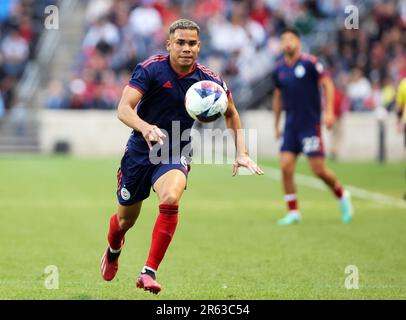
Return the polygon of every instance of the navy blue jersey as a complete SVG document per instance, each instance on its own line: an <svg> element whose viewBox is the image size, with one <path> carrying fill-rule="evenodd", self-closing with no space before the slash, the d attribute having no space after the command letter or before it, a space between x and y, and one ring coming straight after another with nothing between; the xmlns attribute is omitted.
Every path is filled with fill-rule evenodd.
<svg viewBox="0 0 406 320"><path fill-rule="evenodd" d="M214 81L222 86L228 95L230 93L224 81L213 72L198 63L196 63L191 72L185 75L178 74L172 67L169 60L169 55L156 55L151 57L142 63L138 64L134 70L128 85L142 93L143 97L137 107L137 113L141 119L166 131L168 136L165 143L169 143L171 149L175 146L182 148L190 143L190 135L186 139L172 139L172 124L176 120L180 128L180 134L192 127L194 121L187 113L184 102L186 91L195 83L199 81L206 80ZM141 133L137 131L133 130L127 145L129 149L136 153L140 158L140 163L144 164L148 164L149 148Z"/></svg>
<svg viewBox="0 0 406 320"><path fill-rule="evenodd" d="M321 113L321 102L319 84L319 79L324 75L323 66L318 62L316 57L306 54L301 54L299 59L291 66L287 65L284 58L281 58L276 64L273 74L273 80L276 87L281 90L282 95L283 107L286 112L286 119L285 126L304 130L311 128L320 123Z"/></svg>

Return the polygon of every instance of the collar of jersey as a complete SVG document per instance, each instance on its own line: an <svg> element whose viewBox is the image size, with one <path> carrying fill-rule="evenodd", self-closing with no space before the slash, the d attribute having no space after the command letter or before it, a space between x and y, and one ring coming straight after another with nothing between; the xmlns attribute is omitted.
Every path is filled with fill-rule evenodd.
<svg viewBox="0 0 406 320"><path fill-rule="evenodd" d="M195 62L193 67L191 71L190 71L186 74L182 75L177 72L172 66L170 60L170 56L168 55L167 61L169 65L171 70L178 76L178 79L182 79L188 76L193 73L196 69L197 67L197 63Z"/></svg>
<svg viewBox="0 0 406 320"><path fill-rule="evenodd" d="M285 57L283 57L284 64L288 67L291 68L295 66L301 59L302 58L302 54L301 52L299 56L292 64L288 64Z"/></svg>

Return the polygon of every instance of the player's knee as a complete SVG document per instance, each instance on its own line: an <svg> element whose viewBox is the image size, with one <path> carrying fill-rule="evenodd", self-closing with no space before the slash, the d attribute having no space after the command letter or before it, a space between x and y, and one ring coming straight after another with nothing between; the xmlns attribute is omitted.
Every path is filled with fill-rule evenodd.
<svg viewBox="0 0 406 320"><path fill-rule="evenodd" d="M324 167L314 167L312 168L314 175L315 175L320 178L324 178L325 174L325 172L326 172Z"/></svg>
<svg viewBox="0 0 406 320"><path fill-rule="evenodd" d="M177 205L178 205L179 201L179 197L177 193L172 191L167 191L169 192L165 192L160 198L160 204Z"/></svg>
<svg viewBox="0 0 406 320"><path fill-rule="evenodd" d="M135 223L135 219L133 218L126 218L120 217L119 219L119 223L120 229L125 230L127 230L131 228Z"/></svg>
<svg viewBox="0 0 406 320"><path fill-rule="evenodd" d="M281 169L284 176L286 176L293 175L294 171L294 167L290 164L286 163L282 163L281 165Z"/></svg>

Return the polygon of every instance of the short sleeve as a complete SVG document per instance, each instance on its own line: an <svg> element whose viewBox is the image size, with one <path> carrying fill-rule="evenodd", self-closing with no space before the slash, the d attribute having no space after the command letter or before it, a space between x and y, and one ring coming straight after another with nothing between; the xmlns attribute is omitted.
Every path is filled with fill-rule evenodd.
<svg viewBox="0 0 406 320"><path fill-rule="evenodd" d="M274 85L277 89L281 89L281 84L279 80L278 73L278 69L274 69L274 71L272 73L272 78Z"/></svg>
<svg viewBox="0 0 406 320"><path fill-rule="evenodd" d="M312 64L314 67L316 77L319 79L327 75L327 73L324 66L323 65L320 61L317 60L313 63Z"/></svg>
<svg viewBox="0 0 406 320"><path fill-rule="evenodd" d="M150 89L151 83L151 71L146 68L142 67L142 65L138 64L134 70L131 78L128 85L133 88L144 94Z"/></svg>

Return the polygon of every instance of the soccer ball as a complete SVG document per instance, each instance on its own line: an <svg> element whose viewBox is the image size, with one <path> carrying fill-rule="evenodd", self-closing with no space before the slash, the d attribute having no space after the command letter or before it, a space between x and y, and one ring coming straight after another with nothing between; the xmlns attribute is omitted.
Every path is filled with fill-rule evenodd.
<svg viewBox="0 0 406 320"><path fill-rule="evenodd" d="M226 112L228 103L227 94L221 86L215 82L206 80L207 81L199 81L191 86L186 93L185 98L185 105L187 113L195 120L205 123L214 121L220 117Z"/></svg>

